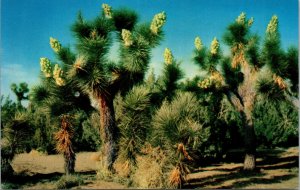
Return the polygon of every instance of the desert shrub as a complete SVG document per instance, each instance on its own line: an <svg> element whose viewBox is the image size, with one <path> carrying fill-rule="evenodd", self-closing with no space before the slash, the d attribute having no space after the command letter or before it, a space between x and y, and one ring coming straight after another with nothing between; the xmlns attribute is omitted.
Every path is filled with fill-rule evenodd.
<svg viewBox="0 0 300 190"><path fill-rule="evenodd" d="M150 91L146 86L142 85L133 88L124 98L118 97L116 103L116 116L120 132L119 149L119 160L124 162L123 168L130 171L136 164L136 158L139 153L145 142L150 129L151 118L151 114Z"/></svg>
<svg viewBox="0 0 300 190"><path fill-rule="evenodd" d="M11 162L14 156L13 152L11 150L8 146L1 143L1 173L2 179L10 178L13 174L13 169L11 165ZM3 139L2 140L3 142Z"/></svg>
<svg viewBox="0 0 300 190"><path fill-rule="evenodd" d="M76 186L80 186L84 182L82 178L80 176L76 175L66 175L62 176L57 182L56 185L57 189L70 189L72 187Z"/></svg>
<svg viewBox="0 0 300 190"><path fill-rule="evenodd" d="M149 144L145 146L144 147L142 151L145 154L137 157L137 167L131 177L133 184L131 184L135 187L142 188L165 188L170 187L168 181L168 174L172 167L170 156L167 151L165 151L159 147L154 148Z"/></svg>
<svg viewBox="0 0 300 190"><path fill-rule="evenodd" d="M294 146L298 145L298 110L289 102L285 101L281 101L271 102L267 100L262 99L255 104L253 118L254 116L254 124L257 137L258 144L269 147L282 146Z"/></svg>
<svg viewBox="0 0 300 190"><path fill-rule="evenodd" d="M168 159L172 160L173 169L178 168L176 177L173 172L169 174L173 176L170 180L170 185L177 188L184 182L184 180L173 180L177 178L183 179L189 171L187 163L193 161L197 157L199 157L198 150L208 141L210 134L210 127L201 121L201 109L199 109L200 103L194 95L186 92L187 93L178 93L174 100L169 103L165 100L161 107L157 111L153 117L152 123L153 127L153 131L151 137L151 141L152 145L161 147L165 150L168 150L169 154ZM178 184L173 183L176 181Z"/></svg>
<svg viewBox="0 0 300 190"><path fill-rule="evenodd" d="M81 149L85 151L95 151L99 149L101 144L101 142L99 132L99 128L97 128L94 126L93 126L89 120L85 120L82 124L82 130L83 130L81 142L82 145Z"/></svg>

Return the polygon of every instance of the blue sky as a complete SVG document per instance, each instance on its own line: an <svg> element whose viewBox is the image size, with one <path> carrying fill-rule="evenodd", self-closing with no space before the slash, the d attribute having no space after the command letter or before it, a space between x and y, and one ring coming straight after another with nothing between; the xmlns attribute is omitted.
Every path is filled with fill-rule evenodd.
<svg viewBox="0 0 300 190"><path fill-rule="evenodd" d="M39 82L39 57L47 57L53 60L55 59L52 51L49 45L49 36L59 39L62 44L72 46L74 43L74 39L70 31L70 27L74 21L79 10L81 10L85 18L91 19L100 13L102 3L109 3L113 8L122 7L127 7L137 11L140 16L140 21L150 21L157 12L165 11L167 15L167 22L164 28L165 34L164 40L159 47L153 50L152 54L151 65L158 74L161 69L163 64L163 51L167 46L171 49L176 59L182 62L181 66L185 71L187 77L192 76L198 72L198 68L194 66L191 60L193 55L194 39L198 35L208 48L214 36L221 40L225 30L228 25L242 12L246 13L248 17L254 17L254 23L252 27L252 32L259 34L262 42L266 27L273 14L276 14L279 18L279 28L281 35L282 44L285 49L292 45L298 47L298 0L105 0L1 0L1 6L1 94L13 96L9 89L11 83L27 82L31 87ZM226 48L221 41L221 47L226 54Z"/></svg>

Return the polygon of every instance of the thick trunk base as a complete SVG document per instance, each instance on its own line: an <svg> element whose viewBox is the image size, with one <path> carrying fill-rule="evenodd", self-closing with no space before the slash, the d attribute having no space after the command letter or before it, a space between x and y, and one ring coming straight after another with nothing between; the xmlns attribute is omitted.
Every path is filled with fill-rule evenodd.
<svg viewBox="0 0 300 190"><path fill-rule="evenodd" d="M244 168L243 166L244 171L252 171L254 170L256 166L255 155L253 154L246 154L244 161Z"/></svg>
<svg viewBox="0 0 300 190"><path fill-rule="evenodd" d="M64 154L65 163L64 168L65 166L65 171L66 175L70 175L75 173L75 164L76 158L75 153L73 154L69 155L71 156L65 155Z"/></svg>
<svg viewBox="0 0 300 190"><path fill-rule="evenodd" d="M114 108L113 105L113 99L108 95L102 95L100 98L100 111L101 127L103 128L104 134L105 151L107 168L108 170L114 172L113 165L117 157L118 147L117 148L118 129L116 125Z"/></svg>

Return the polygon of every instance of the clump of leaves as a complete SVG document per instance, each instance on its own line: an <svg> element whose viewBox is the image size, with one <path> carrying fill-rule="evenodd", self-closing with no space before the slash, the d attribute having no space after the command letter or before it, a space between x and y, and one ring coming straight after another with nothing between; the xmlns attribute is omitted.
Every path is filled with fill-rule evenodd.
<svg viewBox="0 0 300 190"><path fill-rule="evenodd" d="M71 187L80 186L84 182L82 178L80 176L74 175L66 175L62 176L57 182L56 185L57 189L70 189Z"/></svg>

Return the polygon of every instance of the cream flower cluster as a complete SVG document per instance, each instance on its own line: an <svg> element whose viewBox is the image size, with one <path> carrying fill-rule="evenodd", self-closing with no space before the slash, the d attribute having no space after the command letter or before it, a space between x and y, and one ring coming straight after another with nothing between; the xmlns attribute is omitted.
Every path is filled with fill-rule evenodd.
<svg viewBox="0 0 300 190"><path fill-rule="evenodd" d="M111 6L110 6L107 4L102 4L102 8L107 19L108 18L112 18L112 11Z"/></svg>
<svg viewBox="0 0 300 190"><path fill-rule="evenodd" d="M51 77L52 73L52 69L50 60L48 58L42 57L44 58L40 58L40 62L41 70L47 78Z"/></svg>
<svg viewBox="0 0 300 190"><path fill-rule="evenodd" d="M123 41L124 41L124 45L127 47L131 46L133 43L132 36L130 31L125 29L122 29L122 35L121 33L122 37Z"/></svg>
<svg viewBox="0 0 300 190"><path fill-rule="evenodd" d="M246 18L246 14L243 12L237 17L236 22L239 24L245 24Z"/></svg>
<svg viewBox="0 0 300 190"><path fill-rule="evenodd" d="M201 40L200 37L196 37L194 43L195 47L199 52L203 47L203 45Z"/></svg>
<svg viewBox="0 0 300 190"><path fill-rule="evenodd" d="M172 64L173 60L173 56L171 50L168 48L166 48L164 52L164 60L166 64Z"/></svg>
<svg viewBox="0 0 300 190"><path fill-rule="evenodd" d="M65 82L62 77L63 75L63 71L59 66L58 64L55 64L53 72L53 77L55 80L57 85L60 86L64 86L65 84Z"/></svg>
<svg viewBox="0 0 300 190"><path fill-rule="evenodd" d="M271 19L267 27L267 28L266 32L271 34L277 32L278 26L278 18L275 14Z"/></svg>
<svg viewBox="0 0 300 190"><path fill-rule="evenodd" d="M50 45L53 50L57 53L61 50L61 45L57 39L50 37Z"/></svg>
<svg viewBox="0 0 300 190"><path fill-rule="evenodd" d="M254 18L252 16L248 21L248 25L249 27L252 26L253 22L254 22Z"/></svg>
<svg viewBox="0 0 300 190"><path fill-rule="evenodd" d="M212 42L211 45L210 51L212 55L213 54L214 55L218 53L219 45L219 43L216 37L215 37Z"/></svg>
<svg viewBox="0 0 300 190"><path fill-rule="evenodd" d="M201 88L207 89L208 88L212 85L212 81L208 78L207 78L203 80L198 83L198 86Z"/></svg>
<svg viewBox="0 0 300 190"><path fill-rule="evenodd" d="M165 24L166 20L166 16L165 12L161 12L161 13L156 14L153 19L151 24L150 28L152 32L152 33L156 34L160 31L161 27Z"/></svg>

